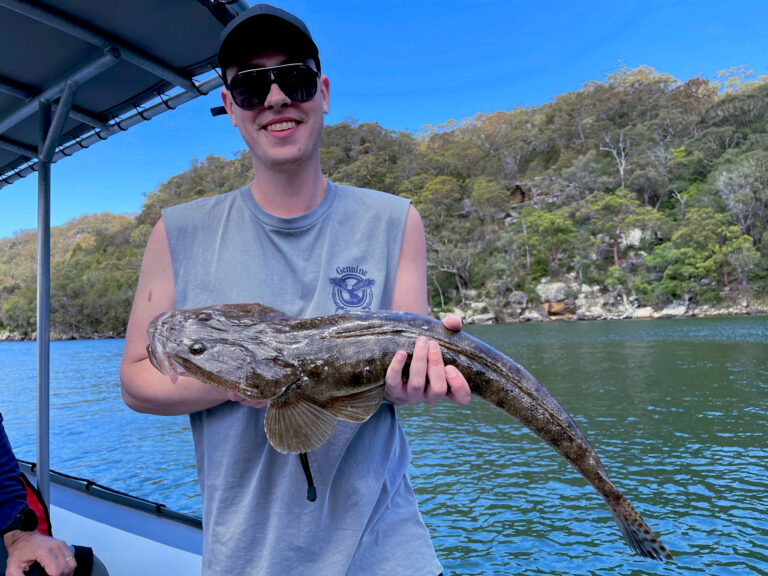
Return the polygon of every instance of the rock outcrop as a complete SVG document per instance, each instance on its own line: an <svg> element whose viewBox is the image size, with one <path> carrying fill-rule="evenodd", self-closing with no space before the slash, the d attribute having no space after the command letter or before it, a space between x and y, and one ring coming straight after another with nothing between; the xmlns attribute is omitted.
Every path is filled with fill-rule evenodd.
<svg viewBox="0 0 768 576"><path fill-rule="evenodd" d="M468 300L465 304L450 311L460 317L465 324L486 324L500 322L537 322L555 320L580 320L672 318L690 316L725 316L749 314L768 314L768 301L757 304L753 302L729 300L717 307L693 305L689 298L675 301L659 309L641 305L637 297L622 288L613 290L597 285L581 284L572 276L556 280L544 278L535 289L537 299L530 299L525 292L518 291L511 293L505 301L491 303L479 297L477 291L465 291Z"/></svg>

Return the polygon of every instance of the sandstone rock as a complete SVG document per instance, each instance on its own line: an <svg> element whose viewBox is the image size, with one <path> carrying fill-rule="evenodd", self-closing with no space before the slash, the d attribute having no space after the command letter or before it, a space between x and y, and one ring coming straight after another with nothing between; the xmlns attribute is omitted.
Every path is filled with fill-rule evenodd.
<svg viewBox="0 0 768 576"><path fill-rule="evenodd" d="M520 321L525 322L541 322L545 319L537 312L533 310L526 310L520 317Z"/></svg>
<svg viewBox="0 0 768 576"><path fill-rule="evenodd" d="M661 311L654 315L654 317L659 318L666 318L677 317L685 315L687 311L688 307L686 302L680 301L676 301L667 306Z"/></svg>
<svg viewBox="0 0 768 576"><path fill-rule="evenodd" d="M560 316L566 313L566 301L564 300L554 302L547 302L544 304L544 308L548 316Z"/></svg>
<svg viewBox="0 0 768 576"><path fill-rule="evenodd" d="M605 317L604 312L600 309L593 308L589 309L581 309L577 310L576 315L577 320L597 320Z"/></svg>
<svg viewBox="0 0 768 576"><path fill-rule="evenodd" d="M484 314L480 314L473 317L470 320L472 324L495 324L495 315L491 313L486 313Z"/></svg>
<svg viewBox="0 0 768 576"><path fill-rule="evenodd" d="M642 241L644 233L640 228L635 228L630 230L628 234L622 236L621 241L622 248L631 247L638 247Z"/></svg>
<svg viewBox="0 0 768 576"><path fill-rule="evenodd" d="M527 293L520 291L514 291L509 297L509 301L513 306L517 306L522 307L526 306L528 301Z"/></svg>
<svg viewBox="0 0 768 576"><path fill-rule="evenodd" d="M542 302L556 302L564 300L567 298L567 287L565 283L561 282L556 282L552 283L541 283L536 287L536 291L539 297Z"/></svg>
<svg viewBox="0 0 768 576"><path fill-rule="evenodd" d="M643 307L637 308L634 312L633 317L639 319L646 319L653 318L654 314L654 311L652 307Z"/></svg>

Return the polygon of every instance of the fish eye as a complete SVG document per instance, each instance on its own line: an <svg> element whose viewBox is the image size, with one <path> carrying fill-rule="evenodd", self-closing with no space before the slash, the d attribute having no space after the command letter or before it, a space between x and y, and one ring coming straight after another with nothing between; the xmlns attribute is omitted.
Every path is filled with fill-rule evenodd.
<svg viewBox="0 0 768 576"><path fill-rule="evenodd" d="M208 348L201 342L194 342L188 348L190 353L195 356L198 356L204 353Z"/></svg>
<svg viewBox="0 0 768 576"><path fill-rule="evenodd" d="M213 317L211 313L206 311L202 312L197 315L197 320L205 322L210 321Z"/></svg>

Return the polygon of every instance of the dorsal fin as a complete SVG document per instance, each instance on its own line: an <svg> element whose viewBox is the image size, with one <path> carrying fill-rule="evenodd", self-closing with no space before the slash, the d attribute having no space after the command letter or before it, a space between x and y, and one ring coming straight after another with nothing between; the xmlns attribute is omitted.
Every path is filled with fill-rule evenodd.
<svg viewBox="0 0 768 576"><path fill-rule="evenodd" d="M294 317L281 311L258 302L254 303L237 304L232 306L245 316L257 318L261 322L268 322L281 323L290 321L295 319Z"/></svg>

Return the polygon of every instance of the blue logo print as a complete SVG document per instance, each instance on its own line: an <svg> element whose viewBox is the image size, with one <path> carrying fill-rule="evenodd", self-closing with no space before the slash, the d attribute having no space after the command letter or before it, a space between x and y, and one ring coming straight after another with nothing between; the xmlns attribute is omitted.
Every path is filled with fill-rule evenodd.
<svg viewBox="0 0 768 576"><path fill-rule="evenodd" d="M367 278L368 272L356 265L335 268L338 276L329 278L332 289L332 296L337 312L358 310L369 311L373 298L373 291L372 287L375 283L375 279Z"/></svg>

